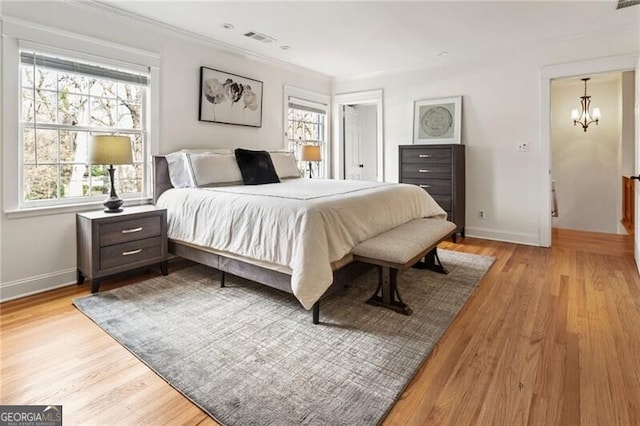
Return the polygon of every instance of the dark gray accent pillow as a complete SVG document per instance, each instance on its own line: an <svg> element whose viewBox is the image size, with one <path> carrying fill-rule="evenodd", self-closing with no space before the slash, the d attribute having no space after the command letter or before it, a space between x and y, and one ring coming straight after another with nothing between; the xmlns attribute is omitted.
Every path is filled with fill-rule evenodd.
<svg viewBox="0 0 640 426"><path fill-rule="evenodd" d="M255 185L273 183L279 183L280 181L272 161L270 155L267 151L256 151L237 148L234 152L245 185Z"/></svg>

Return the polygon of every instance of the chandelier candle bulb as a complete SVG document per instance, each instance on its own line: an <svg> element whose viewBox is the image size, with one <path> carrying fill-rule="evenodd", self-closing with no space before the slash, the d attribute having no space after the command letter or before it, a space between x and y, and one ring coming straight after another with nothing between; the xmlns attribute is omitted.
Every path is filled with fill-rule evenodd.
<svg viewBox="0 0 640 426"><path fill-rule="evenodd" d="M571 117L574 122L574 126L575 124L575 123L580 117L580 113L579 115L578 109L573 109L572 112Z"/></svg>

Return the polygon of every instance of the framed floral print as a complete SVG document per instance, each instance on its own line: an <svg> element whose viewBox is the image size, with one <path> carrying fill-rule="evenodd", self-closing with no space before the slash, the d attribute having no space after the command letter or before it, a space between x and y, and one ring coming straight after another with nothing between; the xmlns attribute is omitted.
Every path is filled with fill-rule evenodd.
<svg viewBox="0 0 640 426"><path fill-rule="evenodd" d="M220 123L257 127L261 127L262 111L263 83L257 80L201 66L200 79L200 93L199 120Z"/></svg>

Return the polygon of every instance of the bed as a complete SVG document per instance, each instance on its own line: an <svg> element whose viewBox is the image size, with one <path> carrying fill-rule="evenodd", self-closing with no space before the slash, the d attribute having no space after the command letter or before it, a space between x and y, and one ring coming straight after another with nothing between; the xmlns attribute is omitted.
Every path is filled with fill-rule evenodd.
<svg viewBox="0 0 640 426"><path fill-rule="evenodd" d="M169 175L167 159L163 156L155 156L153 160L155 181L154 202L158 207L167 209L169 248L171 253L184 258L285 291L294 295L305 309L313 309L315 323L319 313L319 301L341 274L348 277L358 272L350 250L359 243L417 218L426 217L446 220L446 212L422 189L413 185L369 182L298 179L288 179L281 182L263 185L229 185L205 188L174 188Z"/></svg>

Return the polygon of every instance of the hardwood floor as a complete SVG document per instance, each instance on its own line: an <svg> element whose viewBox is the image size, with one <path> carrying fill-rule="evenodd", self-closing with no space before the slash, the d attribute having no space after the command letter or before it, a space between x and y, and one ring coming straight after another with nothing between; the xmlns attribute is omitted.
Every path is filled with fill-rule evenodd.
<svg viewBox="0 0 640 426"><path fill-rule="evenodd" d="M553 248L549 249L469 238L440 245L445 249L495 256L497 260L385 420L387 425L456 425L479 424L506 425L640 425L640 281L633 258L631 237L561 230L553 230ZM71 298L88 293L88 286L72 286L0 305L0 404L63 404L64 424L216 424L213 420L171 387L72 306ZM154 271L119 281L103 281L102 290L125 285L160 274ZM188 265L184 260L170 263L170 271Z"/></svg>

